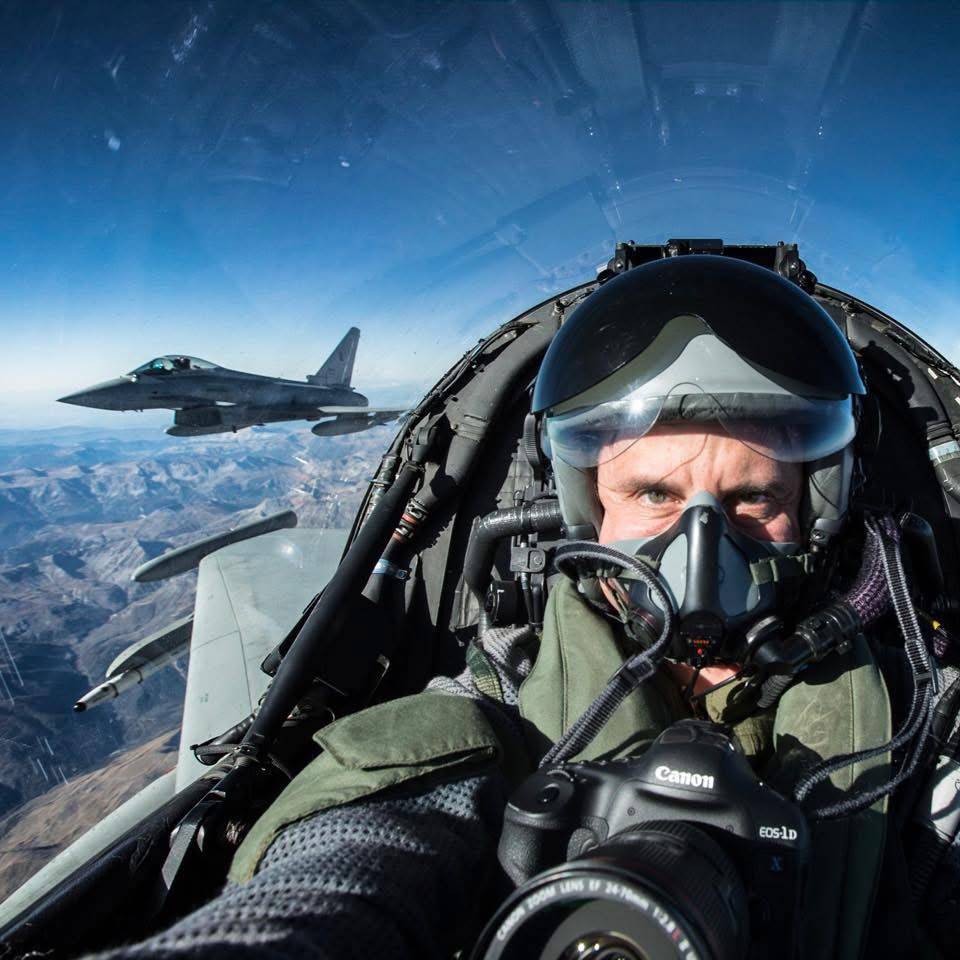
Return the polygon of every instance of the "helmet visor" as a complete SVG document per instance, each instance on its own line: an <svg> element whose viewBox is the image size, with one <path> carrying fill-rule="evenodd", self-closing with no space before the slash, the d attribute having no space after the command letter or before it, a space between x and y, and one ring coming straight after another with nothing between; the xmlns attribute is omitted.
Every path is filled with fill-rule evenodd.
<svg viewBox="0 0 960 960"><path fill-rule="evenodd" d="M675 424L689 426L702 425L705 430L715 425L760 454L783 462L809 462L835 453L851 442L855 433L852 399L848 397L834 400L779 394L736 393L713 394L692 383L681 383L665 395L644 396L641 390L619 399L546 417L545 451L551 459L558 457L571 466L580 469L595 467L620 455L656 426Z"/></svg>

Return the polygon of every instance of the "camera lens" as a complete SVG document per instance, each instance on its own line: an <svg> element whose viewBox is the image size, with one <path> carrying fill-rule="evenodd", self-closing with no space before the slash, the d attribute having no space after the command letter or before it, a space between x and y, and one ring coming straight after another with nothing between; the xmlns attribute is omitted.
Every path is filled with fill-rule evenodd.
<svg viewBox="0 0 960 960"><path fill-rule="evenodd" d="M534 877L507 900L482 935L473 956L491 960L726 960L744 957L748 943L747 900L743 885L729 856L701 829L685 822L649 822L612 837L586 855Z"/></svg>
<svg viewBox="0 0 960 960"><path fill-rule="evenodd" d="M647 956L638 945L631 943L619 935L604 933L596 933L588 935L569 947L567 951L563 954L561 960L647 960Z"/></svg>

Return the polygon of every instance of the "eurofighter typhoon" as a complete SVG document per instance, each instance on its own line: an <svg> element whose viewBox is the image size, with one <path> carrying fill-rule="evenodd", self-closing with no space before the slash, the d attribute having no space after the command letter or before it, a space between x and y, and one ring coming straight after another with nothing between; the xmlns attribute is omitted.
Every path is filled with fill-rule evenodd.
<svg viewBox="0 0 960 960"><path fill-rule="evenodd" d="M221 433L269 423L297 420L318 421L311 430L316 436L333 436L358 432L395 420L404 410L369 406L369 399L350 385L360 332L352 326L319 370L302 382L233 370L189 355L168 355L150 360L125 375L60 398L60 402L107 410L174 409L174 423L166 431L169 435L183 437Z"/></svg>

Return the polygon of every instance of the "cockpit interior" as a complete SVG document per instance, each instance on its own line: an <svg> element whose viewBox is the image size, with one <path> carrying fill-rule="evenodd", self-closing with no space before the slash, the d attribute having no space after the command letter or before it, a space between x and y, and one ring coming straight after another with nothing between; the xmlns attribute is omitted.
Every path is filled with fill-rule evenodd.
<svg viewBox="0 0 960 960"><path fill-rule="evenodd" d="M199 358L183 355L166 355L154 359L130 371L129 376L168 374L176 371L191 370L204 370L215 369L217 365Z"/></svg>

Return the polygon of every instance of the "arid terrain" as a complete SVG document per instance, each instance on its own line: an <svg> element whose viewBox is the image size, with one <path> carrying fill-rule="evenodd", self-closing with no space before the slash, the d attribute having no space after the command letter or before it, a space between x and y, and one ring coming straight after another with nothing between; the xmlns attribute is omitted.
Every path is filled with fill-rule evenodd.
<svg viewBox="0 0 960 960"><path fill-rule="evenodd" d="M193 572L159 583L135 584L129 578L136 566L169 549L284 509L295 509L302 527L349 527L372 472L394 429L389 426L352 436L318 439L301 425L190 439L172 439L156 429L0 431L0 771L0 873L8 890L100 816L173 762L184 687L186 661L160 671L138 688L82 714L72 712L73 701L103 679L106 665L130 644L192 610L196 576ZM43 833L55 819L58 827L44 841Z"/></svg>
<svg viewBox="0 0 960 960"><path fill-rule="evenodd" d="M0 901L11 893L53 857L97 823L105 809L115 809L162 774L174 768L176 761L177 730L172 730L147 742L108 758L101 767L58 784L39 796L23 804L0 820Z"/></svg>

